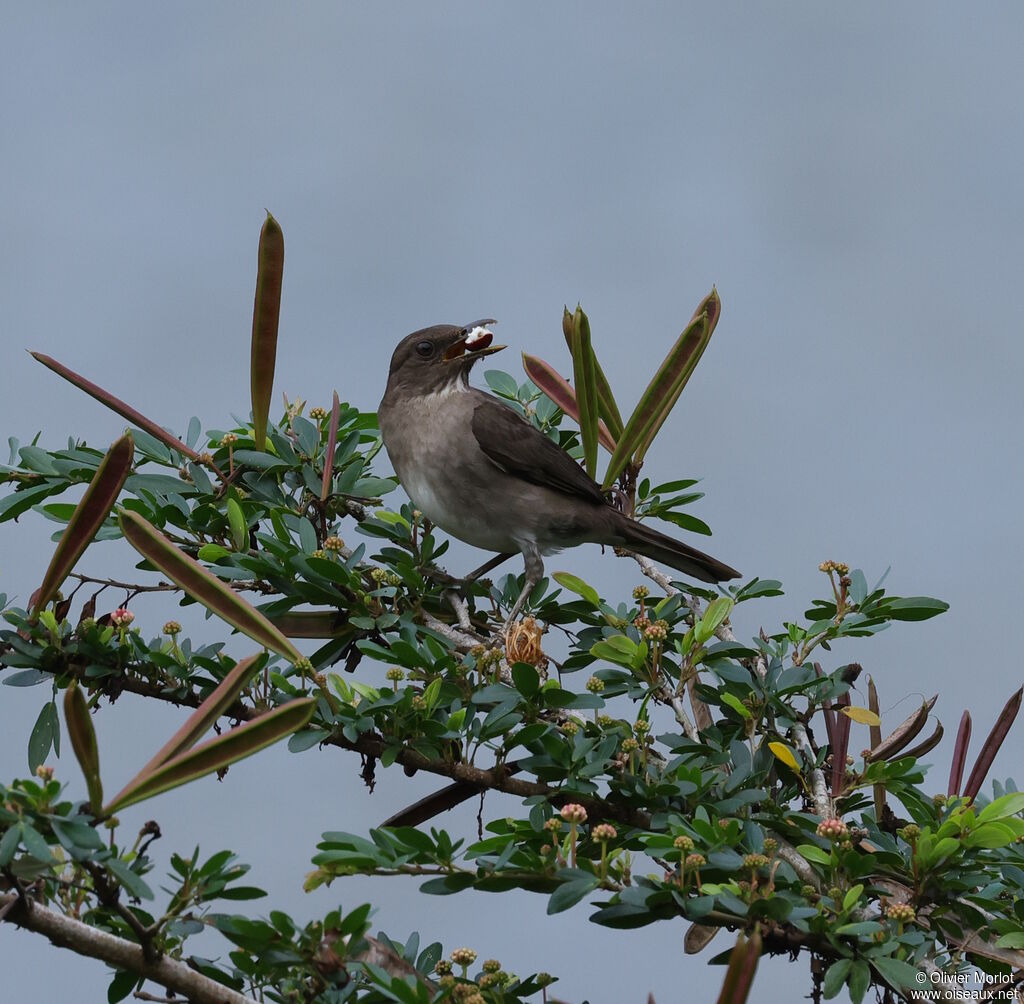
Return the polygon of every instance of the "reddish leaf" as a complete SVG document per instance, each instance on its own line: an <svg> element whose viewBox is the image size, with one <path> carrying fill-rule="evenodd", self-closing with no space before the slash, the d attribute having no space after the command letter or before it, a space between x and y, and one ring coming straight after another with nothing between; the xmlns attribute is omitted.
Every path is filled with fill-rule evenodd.
<svg viewBox="0 0 1024 1004"><path fill-rule="evenodd" d="M265 448L266 429L274 378L284 263L284 243L283 232L274 217L268 212L260 234L258 253L258 265L253 317L251 352L251 393L255 449L261 450Z"/></svg>
<svg viewBox="0 0 1024 1004"><path fill-rule="evenodd" d="M943 737L944 733L944 729L940 721L936 721L936 726L932 733L929 737L918 744L902 752L901 756L909 758L912 757L918 759L933 750L939 743Z"/></svg>
<svg viewBox="0 0 1024 1004"><path fill-rule="evenodd" d="M972 720L969 710L965 710L962 715L954 747L947 791L947 796L955 796L959 794L972 730Z"/></svg>
<svg viewBox="0 0 1024 1004"><path fill-rule="evenodd" d="M1002 710L994 726L983 745L976 763L964 788L963 795L968 799L973 800L979 792L987 774L1020 709L1024 691L1022 687L1011 697Z"/></svg>
<svg viewBox="0 0 1024 1004"><path fill-rule="evenodd" d="M574 390L571 386L551 365L537 357L523 353L522 357L524 370L533 383L565 413L579 424L579 411ZM604 422L599 420L598 427L599 442L610 453L614 453L615 442Z"/></svg>
<svg viewBox="0 0 1024 1004"><path fill-rule="evenodd" d="M114 443L103 458L80 501L76 506L55 550L41 584L34 596L33 609L37 611L46 606L54 596L111 511L130 472L134 453L132 435L126 434Z"/></svg>
<svg viewBox="0 0 1024 1004"><path fill-rule="evenodd" d="M880 782L873 785L873 794L875 814L875 819L882 819L886 800L886 789L885 784ZM868 705L871 712L880 720L880 704L876 687L873 678L868 676ZM869 741L872 748L880 744L882 739L880 724L876 725L872 724L869 728Z"/></svg>
<svg viewBox="0 0 1024 1004"><path fill-rule="evenodd" d="M113 395L47 355L37 352L30 352L35 359L127 420L136 427L145 431L173 450L185 455L194 462L200 462L199 454L179 439Z"/></svg>
<svg viewBox="0 0 1024 1004"><path fill-rule="evenodd" d="M745 1004L751 989L762 947L762 937L756 928L748 940L741 931L738 936L733 950L730 955L725 978L718 1000L718 1004Z"/></svg>
<svg viewBox="0 0 1024 1004"><path fill-rule="evenodd" d="M844 784L851 726L851 718L841 713L836 715L836 725L835 729L836 743L832 750L832 768L831 789L833 798L838 798L842 793ZM836 704L841 708L850 706L849 694L844 694L838 698Z"/></svg>
<svg viewBox="0 0 1024 1004"><path fill-rule="evenodd" d="M865 762L891 759L907 747L911 741L919 735L927 722L928 716L937 700L938 695L934 695L926 701L879 744L873 746L865 755Z"/></svg>
<svg viewBox="0 0 1024 1004"><path fill-rule="evenodd" d="M336 447L340 413L340 403L338 394L335 390L333 397L333 402L328 434L328 440L324 466L321 494L321 501L326 500L329 494L333 475L334 457Z"/></svg>

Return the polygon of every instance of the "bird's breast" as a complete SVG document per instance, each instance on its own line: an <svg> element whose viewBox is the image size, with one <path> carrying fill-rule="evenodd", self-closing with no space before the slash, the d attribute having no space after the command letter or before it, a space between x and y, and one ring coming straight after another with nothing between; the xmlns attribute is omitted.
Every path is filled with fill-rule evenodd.
<svg viewBox="0 0 1024 1004"><path fill-rule="evenodd" d="M495 509L501 510L502 502L493 498L501 480L501 472L490 463L477 445L471 429L473 401L470 393L454 390L406 398L397 407L384 400L378 413L383 440L400 481L415 506L435 524L453 536L475 546L495 551L520 550L520 542L510 534L507 522L495 518Z"/></svg>

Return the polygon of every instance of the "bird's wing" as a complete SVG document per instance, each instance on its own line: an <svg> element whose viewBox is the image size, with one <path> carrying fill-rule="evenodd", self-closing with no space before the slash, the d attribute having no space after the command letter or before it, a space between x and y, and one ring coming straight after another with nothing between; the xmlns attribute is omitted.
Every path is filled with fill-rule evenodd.
<svg viewBox="0 0 1024 1004"><path fill-rule="evenodd" d="M550 488L568 495L585 498L595 503L607 504L600 488L572 458L541 432L514 411L488 395L481 393L472 418L472 431L480 447L490 460L505 471L534 484Z"/></svg>

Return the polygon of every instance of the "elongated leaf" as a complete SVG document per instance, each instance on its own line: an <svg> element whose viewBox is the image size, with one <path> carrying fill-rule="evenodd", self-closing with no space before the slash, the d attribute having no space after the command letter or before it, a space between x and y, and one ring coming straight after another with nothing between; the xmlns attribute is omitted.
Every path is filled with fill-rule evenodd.
<svg viewBox="0 0 1024 1004"><path fill-rule="evenodd" d="M539 358L524 353L522 357L524 370L533 383L565 413L579 424L579 410L576 400L576 394L572 387L550 364ZM599 441L610 454L615 451L615 440L609 431L608 427L602 420L598 424Z"/></svg>
<svg viewBox="0 0 1024 1004"><path fill-rule="evenodd" d="M570 348L573 364L573 370L585 467L587 472L592 478L596 476L598 430L599 414L596 383L596 368L588 319L579 304L573 316L572 336Z"/></svg>
<svg viewBox="0 0 1024 1004"><path fill-rule="evenodd" d="M599 413L600 418L606 425L613 439L618 438L623 428L623 422L613 393L595 352L594 357L594 362ZM573 319L574 315L564 308L563 317L563 332L568 347L572 352L572 339Z"/></svg>
<svg viewBox="0 0 1024 1004"><path fill-rule="evenodd" d="M109 815L131 805L229 766L259 751L306 726L315 711L317 699L311 697L291 701L223 735L216 737L169 761L155 771L137 779L104 808L104 814Z"/></svg>
<svg viewBox="0 0 1024 1004"><path fill-rule="evenodd" d="M718 1000L718 1004L746 1004L751 989L762 947L762 938L759 931L756 927L748 940L741 931L730 956L723 985Z"/></svg>
<svg viewBox="0 0 1024 1004"><path fill-rule="evenodd" d="M890 759L906 747L923 730L930 712L937 700L937 694L926 701L877 746L873 747L865 756L865 762Z"/></svg>
<svg viewBox="0 0 1024 1004"><path fill-rule="evenodd" d="M559 571L551 575L559 584L586 599L592 606L600 607L600 598L595 588L571 573Z"/></svg>
<svg viewBox="0 0 1024 1004"><path fill-rule="evenodd" d="M321 501L326 500L329 494L333 476L334 456L336 449L340 410L340 403L338 393L334 390L333 397L332 410L330 420L321 491Z"/></svg>
<svg viewBox="0 0 1024 1004"><path fill-rule="evenodd" d="M1022 687L1011 697L1002 710L994 726L984 743L974 767L964 788L963 795L967 798L973 800L979 792L993 761L1008 733L1020 709L1024 691Z"/></svg>
<svg viewBox="0 0 1024 1004"><path fill-rule="evenodd" d="M251 349L251 393L255 449L262 451L265 446L267 420L271 401L275 368L284 261L284 243L283 232L274 217L268 212L260 233L257 277L254 306Z"/></svg>
<svg viewBox="0 0 1024 1004"><path fill-rule="evenodd" d="M248 527L241 506L235 498L228 497L226 506L227 514L233 547L236 552L248 553L249 547L249 536Z"/></svg>
<svg viewBox="0 0 1024 1004"><path fill-rule="evenodd" d="M237 699L241 691L263 666L266 658L261 654L248 657L238 662L215 689L189 717L183 725L135 776L126 789L167 762L189 750L206 733ZM120 798L120 793L113 801Z"/></svg>
<svg viewBox="0 0 1024 1004"><path fill-rule="evenodd" d="M173 435L112 394L47 355L37 352L30 352L35 359L65 379L139 428L148 433L172 449L186 456L194 462L201 463L199 454Z"/></svg>
<svg viewBox="0 0 1024 1004"><path fill-rule="evenodd" d="M604 488L610 486L631 459L638 464L677 400L704 350L712 332L708 313L704 311L697 315L681 334L644 392L618 440L616 448L605 475Z"/></svg>
<svg viewBox="0 0 1024 1004"><path fill-rule="evenodd" d="M94 815L99 815L102 805L103 795L99 769L99 756L96 736L86 700L77 681L73 680L65 691L64 702L65 719L73 751L85 777L89 798L90 808Z"/></svg>
<svg viewBox="0 0 1024 1004"><path fill-rule="evenodd" d="M338 637L352 630L338 610L318 610L316 611L293 611L283 614L268 616L269 620L281 633L290 638L298 638L317 639Z"/></svg>
<svg viewBox="0 0 1024 1004"><path fill-rule="evenodd" d="M125 434L113 444L100 463L84 494L74 510L55 550L35 599L35 611L41 610L50 602L112 509L131 469L134 452L133 440L130 434Z"/></svg>
<svg viewBox="0 0 1024 1004"><path fill-rule="evenodd" d="M872 724L869 729L870 748L878 747L882 740L880 710L880 704L877 689L873 678L868 676L868 688L869 708L878 721L877 725ZM873 796L876 819L882 819L886 802L886 785L880 782L873 785Z"/></svg>
<svg viewBox="0 0 1024 1004"><path fill-rule="evenodd" d="M296 662L301 658L300 654L282 633L264 616L227 585L219 580L197 562L179 549L138 513L122 509L118 516L122 533L132 546L178 586L228 623L260 644Z"/></svg>
<svg viewBox="0 0 1024 1004"><path fill-rule="evenodd" d="M671 396L665 403L660 416L645 437L633 459L638 464L642 461L655 436L676 403L705 349L716 326L721 313L721 302L715 287L699 305L691 318L691 325L698 321L703 314L707 316L706 328L695 356L678 379L673 382Z"/></svg>
<svg viewBox="0 0 1024 1004"><path fill-rule="evenodd" d="M903 751L901 757L912 757L918 760L937 746L943 737L944 733L944 729L940 721L936 721L936 726L931 735L927 738L914 746Z"/></svg>
<svg viewBox="0 0 1024 1004"><path fill-rule="evenodd" d="M947 796L954 796L959 794L972 730L972 719L969 711L965 710L962 715L954 747L947 791Z"/></svg>
<svg viewBox="0 0 1024 1004"><path fill-rule="evenodd" d="M835 732L836 745L832 750L832 764L831 791L834 798L839 797L843 790L846 771L846 760L848 752L851 727L851 719L843 714L837 712ZM836 704L841 709L850 705L849 694L844 694L837 699Z"/></svg>

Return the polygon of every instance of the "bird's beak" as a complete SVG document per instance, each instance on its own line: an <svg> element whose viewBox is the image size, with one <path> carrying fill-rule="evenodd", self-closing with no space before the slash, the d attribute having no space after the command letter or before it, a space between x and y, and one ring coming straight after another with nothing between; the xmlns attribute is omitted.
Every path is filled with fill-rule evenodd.
<svg viewBox="0 0 1024 1004"><path fill-rule="evenodd" d="M463 334L444 353L443 357L445 362L474 360L501 351L506 345L492 345L493 333L484 326L495 321L487 320L475 322L463 329Z"/></svg>

